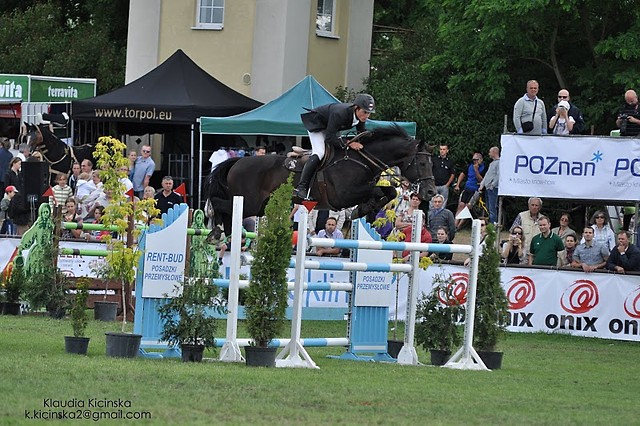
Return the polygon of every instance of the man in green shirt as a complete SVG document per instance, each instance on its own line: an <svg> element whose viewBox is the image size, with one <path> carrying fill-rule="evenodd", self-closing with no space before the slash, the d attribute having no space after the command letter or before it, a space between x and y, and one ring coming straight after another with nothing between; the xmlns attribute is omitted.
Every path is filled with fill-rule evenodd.
<svg viewBox="0 0 640 426"><path fill-rule="evenodd" d="M549 218L545 216L540 216L538 219L538 226L541 233L533 237L530 244L529 259L529 265L550 266L556 266L557 264L558 252L564 250L564 245L561 238L557 235L551 232Z"/></svg>

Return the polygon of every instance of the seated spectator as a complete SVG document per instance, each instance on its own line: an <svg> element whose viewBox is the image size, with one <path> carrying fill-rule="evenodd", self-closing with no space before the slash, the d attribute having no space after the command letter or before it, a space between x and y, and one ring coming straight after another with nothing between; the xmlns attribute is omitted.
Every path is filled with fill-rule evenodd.
<svg viewBox="0 0 640 426"><path fill-rule="evenodd" d="M573 235L567 235L564 245L565 245L565 249L558 253L558 261L557 266L559 267L572 266L573 257L576 247L577 237Z"/></svg>
<svg viewBox="0 0 640 426"><path fill-rule="evenodd" d="M640 271L640 249L634 245L630 245L630 233L627 231L620 231L618 234L618 244L611 252L606 265L607 269L620 273L624 273L630 271Z"/></svg>
<svg viewBox="0 0 640 426"><path fill-rule="evenodd" d="M156 190L151 186L146 186L143 193L143 199L153 199L155 198Z"/></svg>
<svg viewBox="0 0 640 426"><path fill-rule="evenodd" d="M594 230L590 227L585 227L583 231L583 242L577 246L573 256L571 266L582 269L585 272L592 272L606 266L610 253L607 247L594 241Z"/></svg>
<svg viewBox="0 0 640 426"><path fill-rule="evenodd" d="M574 239L577 240L577 235L575 231L569 227L570 221L570 213L562 213L560 220L560 226L552 229L552 233L559 235L564 244L566 241L566 237L570 235L574 236Z"/></svg>
<svg viewBox="0 0 640 426"><path fill-rule="evenodd" d="M523 229L519 226L514 227L508 240L503 243L502 250L502 258L506 264L527 264L527 257L525 248L526 244L526 240L523 231Z"/></svg>
<svg viewBox="0 0 640 426"><path fill-rule="evenodd" d="M593 215L590 222L594 232L594 241L605 246L611 251L616 245L616 238L615 234L608 224L609 220L608 214L603 210L598 210ZM584 237L580 242L584 243Z"/></svg>
<svg viewBox="0 0 640 426"><path fill-rule="evenodd" d="M98 205L102 204L96 203L98 199L104 199L105 195L102 182L100 176L100 172L96 170L92 172L91 177L92 186L94 189L86 196L81 199L77 213L81 215L83 218L88 216L90 211L92 211Z"/></svg>
<svg viewBox="0 0 640 426"><path fill-rule="evenodd" d="M110 232L106 230L94 230L85 232L84 236L87 241L95 242L100 241L106 236L110 234ZM100 206L97 206L94 211L94 218L93 223L102 224L102 220L104 212L104 207Z"/></svg>
<svg viewBox="0 0 640 426"><path fill-rule="evenodd" d="M431 232L432 240L435 240L437 237L436 233L439 228L444 227L447 231L448 238L450 241L454 241L456 230L455 219L452 212L444 206L444 198L441 194L437 194L432 198L433 208L430 209L427 216L428 218L428 225Z"/></svg>
<svg viewBox="0 0 640 426"><path fill-rule="evenodd" d="M549 219L545 216L540 216L538 219L538 225L540 233L532 238L530 245L528 265L545 266L556 266L558 261L558 252L564 250L564 244L559 236L551 232Z"/></svg>
<svg viewBox="0 0 640 426"><path fill-rule="evenodd" d="M74 222L79 224L83 223L82 217L76 212L77 208L77 204L75 198L69 198L65 204L66 208L66 213L62 217L62 222ZM61 237L66 238L81 238L83 233L82 229L64 229L62 232Z"/></svg>
<svg viewBox="0 0 640 426"><path fill-rule="evenodd" d="M419 209L420 203L422 201L418 193L413 192L410 197L409 206L407 210L398 212L396 217L395 228L396 230L406 234L405 229L413 225L413 216L415 211Z"/></svg>
<svg viewBox="0 0 640 426"><path fill-rule="evenodd" d="M430 243L433 241L430 233L424 224L421 231L420 241L423 243ZM404 229L403 233L405 234L404 241L407 242L412 242L412 229L413 225L409 225ZM411 252L407 250L402 252L402 258L404 262L409 261ZM420 251L420 257L424 257L429 255L429 253L425 251L425 252Z"/></svg>
<svg viewBox="0 0 640 426"><path fill-rule="evenodd" d="M223 261L224 253L230 248L231 242L231 236L226 236L217 244L218 253L218 257L217 261L219 265L223 265ZM251 246L252 240L244 235L246 231L243 227L243 236L241 239L241 251L246 252Z"/></svg>
<svg viewBox="0 0 640 426"><path fill-rule="evenodd" d="M325 229L320 231L318 234L318 238L343 239L344 237L341 231L337 227L337 220L333 217L328 217L325 224ZM341 249L336 247L317 247L314 254L317 256L334 255L338 255L341 253Z"/></svg>
<svg viewBox="0 0 640 426"><path fill-rule="evenodd" d="M449 238L447 229L444 227L439 227L435 232L436 237L435 242L439 244L452 244ZM453 253L443 253L445 252L435 253L435 252L430 254L431 259L435 261L435 259L451 261L453 257ZM441 195L438 196L442 197Z"/></svg>

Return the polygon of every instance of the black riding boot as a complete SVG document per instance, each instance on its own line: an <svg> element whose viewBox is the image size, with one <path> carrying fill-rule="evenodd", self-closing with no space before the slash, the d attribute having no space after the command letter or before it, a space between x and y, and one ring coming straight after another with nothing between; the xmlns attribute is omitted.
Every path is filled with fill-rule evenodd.
<svg viewBox="0 0 640 426"><path fill-rule="evenodd" d="M303 169L299 183L294 192L294 196L296 196L302 199L308 199L309 186L310 182L314 175L320 163L320 158L315 154L310 156L305 165Z"/></svg>

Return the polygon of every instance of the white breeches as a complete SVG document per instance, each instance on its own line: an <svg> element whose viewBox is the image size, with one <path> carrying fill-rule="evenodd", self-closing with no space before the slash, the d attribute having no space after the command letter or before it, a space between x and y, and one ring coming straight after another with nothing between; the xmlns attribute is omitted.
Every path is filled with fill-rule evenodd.
<svg viewBox="0 0 640 426"><path fill-rule="evenodd" d="M318 156L321 161L325 154L325 137L323 132L308 132L310 141L312 148L312 153Z"/></svg>

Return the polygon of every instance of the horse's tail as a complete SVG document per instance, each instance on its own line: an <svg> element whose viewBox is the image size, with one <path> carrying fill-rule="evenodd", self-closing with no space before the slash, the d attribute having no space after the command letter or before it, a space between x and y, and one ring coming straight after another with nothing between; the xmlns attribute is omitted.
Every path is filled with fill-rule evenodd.
<svg viewBox="0 0 640 426"><path fill-rule="evenodd" d="M218 165L207 177L204 184L204 193L213 210L214 214L231 214L232 210L232 201L229 193L227 177L230 170L241 157L229 159Z"/></svg>

